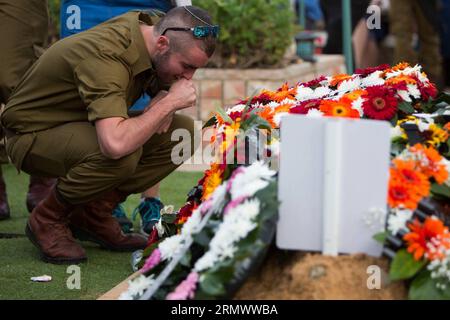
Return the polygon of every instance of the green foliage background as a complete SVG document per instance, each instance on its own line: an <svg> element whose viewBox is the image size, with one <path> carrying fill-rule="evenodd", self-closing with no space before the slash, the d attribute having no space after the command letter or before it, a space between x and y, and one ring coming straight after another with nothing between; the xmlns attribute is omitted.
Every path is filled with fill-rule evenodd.
<svg viewBox="0 0 450 320"><path fill-rule="evenodd" d="M288 0L193 0L193 4L207 10L211 15L214 22L220 25L221 30L217 55L211 63L216 67L246 68L266 66L275 66L281 62L285 52L291 43L294 32L294 13Z"/></svg>

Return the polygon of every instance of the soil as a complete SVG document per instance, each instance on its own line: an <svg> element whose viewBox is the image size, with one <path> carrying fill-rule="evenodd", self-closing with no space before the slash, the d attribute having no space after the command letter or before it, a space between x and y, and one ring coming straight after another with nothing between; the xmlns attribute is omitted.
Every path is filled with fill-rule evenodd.
<svg viewBox="0 0 450 320"><path fill-rule="evenodd" d="M271 248L263 264L253 274L236 294L234 299L281 299L285 300L302 299L336 299L340 300L349 299L379 300L384 299L407 299L407 290L404 282L390 282L387 273L389 262L386 258L374 258L364 254L342 255L336 257L326 256L320 254L288 251ZM372 265L380 266L380 288L368 289L368 278L374 273L368 273L368 268Z"/></svg>

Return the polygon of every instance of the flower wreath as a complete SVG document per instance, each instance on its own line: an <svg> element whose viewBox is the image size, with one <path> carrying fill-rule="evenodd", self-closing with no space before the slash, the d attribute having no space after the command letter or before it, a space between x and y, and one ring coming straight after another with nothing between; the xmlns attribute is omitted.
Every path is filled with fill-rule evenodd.
<svg viewBox="0 0 450 320"><path fill-rule="evenodd" d="M243 281L253 262L260 260L272 239L277 212L276 183L273 172L261 161L245 167L239 161L229 164L223 161L229 154L236 155L235 139L245 133L260 128L272 130L266 145L265 155L278 155L279 137L276 133L284 114L301 114L307 117L333 117L360 118L389 121L392 125L392 160L387 201L389 213L385 231L373 237L385 245L385 254L393 259L390 270L391 279L411 279L410 298L450 298L450 259L449 232L444 220L437 216L436 209L424 214L419 209L424 206L427 199L446 201L450 198L449 166L450 146L449 135L450 97L444 93L440 95L418 65L411 67L405 62L392 67L386 65L357 71L352 75L343 74L330 77L325 76L290 87L286 84L275 91L263 90L257 95L242 101L226 111L220 109L205 125L214 128L211 143L217 145L218 157L190 193L186 203L178 212L164 211L149 237L148 245L139 264L141 275L131 282L128 290L121 295L123 299L149 298L166 299L185 299L230 297Z"/></svg>

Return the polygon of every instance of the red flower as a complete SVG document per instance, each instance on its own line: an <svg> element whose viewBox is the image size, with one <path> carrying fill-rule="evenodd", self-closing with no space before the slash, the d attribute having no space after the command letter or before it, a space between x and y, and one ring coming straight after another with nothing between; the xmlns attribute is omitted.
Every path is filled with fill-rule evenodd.
<svg viewBox="0 0 450 320"><path fill-rule="evenodd" d="M376 71L383 71L389 68L390 66L387 64L382 64L382 65L375 67L370 67L363 69L356 69L355 74L358 74L363 76L367 76L372 73Z"/></svg>
<svg viewBox="0 0 450 320"><path fill-rule="evenodd" d="M264 105L271 102L272 101L271 97L268 93L264 92L257 96L253 97L250 104L253 105L251 104L259 103ZM248 103L248 99L244 100L242 100L237 104L244 104L244 105Z"/></svg>
<svg viewBox="0 0 450 320"><path fill-rule="evenodd" d="M159 240L159 238L157 230L154 226L148 238L147 244L147 248L148 247Z"/></svg>
<svg viewBox="0 0 450 320"><path fill-rule="evenodd" d="M193 211L198 205L193 201L188 201L179 211L177 215L177 217L174 223L177 224L182 224L191 216Z"/></svg>
<svg viewBox="0 0 450 320"><path fill-rule="evenodd" d="M320 99L311 99L313 100L309 100L297 103L294 107L290 108L289 112L295 114L307 114L309 110L314 109L318 109L320 105L321 101Z"/></svg>
<svg viewBox="0 0 450 320"><path fill-rule="evenodd" d="M301 84L305 87L309 87L309 88L318 86L320 83L321 82L327 79L324 75L321 76L315 79L308 82L302 83Z"/></svg>
<svg viewBox="0 0 450 320"><path fill-rule="evenodd" d="M379 120L389 120L393 118L397 111L398 102L394 95L395 91L389 88L382 86L374 86L366 88L367 93L361 96L365 99L362 106L364 113L368 118Z"/></svg>

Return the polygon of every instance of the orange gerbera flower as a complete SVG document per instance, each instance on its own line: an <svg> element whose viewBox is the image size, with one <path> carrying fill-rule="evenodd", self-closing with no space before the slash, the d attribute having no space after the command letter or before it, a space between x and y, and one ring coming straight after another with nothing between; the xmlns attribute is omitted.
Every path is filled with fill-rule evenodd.
<svg viewBox="0 0 450 320"><path fill-rule="evenodd" d="M400 74L400 75L387 79L386 82L387 85L394 85L402 83L411 84L416 84L416 80L412 77L408 75Z"/></svg>
<svg viewBox="0 0 450 320"><path fill-rule="evenodd" d="M319 110L327 116L338 117L359 118L359 112L351 107L350 100L346 99L341 99L337 101L331 100L323 100L320 104Z"/></svg>
<svg viewBox="0 0 450 320"><path fill-rule="evenodd" d="M342 82L346 80L348 80L352 78L352 76L347 74L340 74L333 76L330 82L330 85L333 86L337 86Z"/></svg>
<svg viewBox="0 0 450 320"><path fill-rule="evenodd" d="M422 196L414 190L410 188L401 182L401 180L393 178L389 180L388 194L388 203L391 208L396 208L402 206L409 209L414 210L416 209L419 201L421 200Z"/></svg>
<svg viewBox="0 0 450 320"><path fill-rule="evenodd" d="M275 114L283 112L289 112L291 107L294 105L292 104L282 104L278 106L277 106L274 111L275 111Z"/></svg>
<svg viewBox="0 0 450 320"><path fill-rule="evenodd" d="M409 63L405 62L401 62L391 68L387 70L387 72L396 71L400 71L406 69L408 67L410 67Z"/></svg>
<svg viewBox="0 0 450 320"><path fill-rule="evenodd" d="M407 188L409 188L411 193L416 193L419 201L424 197L428 196L430 191L430 183L428 179L417 167L415 161L405 161L398 159L393 160L394 167L390 169L390 179L396 183L404 185ZM416 195L412 198L416 199Z"/></svg>
<svg viewBox="0 0 450 320"><path fill-rule="evenodd" d="M272 101L281 102L286 99L290 99L293 100L295 99L296 91L296 87L289 88L288 84L286 83L276 91L275 92L271 91L263 91L263 93L265 93L269 95Z"/></svg>
<svg viewBox="0 0 450 320"><path fill-rule="evenodd" d="M450 122L447 122L444 126L443 128L448 131L450 131Z"/></svg>
<svg viewBox="0 0 450 320"><path fill-rule="evenodd" d="M275 114L273 110L269 107L265 107L267 108L262 108L261 111L257 112L256 114L258 115L267 121L268 121L272 128L275 128L276 126L276 125L273 119Z"/></svg>
<svg viewBox="0 0 450 320"><path fill-rule="evenodd" d="M202 200L204 200L208 199L213 192L222 182L223 173L225 168L225 166L220 164L214 163L212 163L210 169L206 170L205 173L205 178L204 176L202 187L203 185L203 191Z"/></svg>
<svg viewBox="0 0 450 320"><path fill-rule="evenodd" d="M423 161L418 161L418 164L422 173L423 173L429 178L433 177L438 184L442 184L447 180L448 176L448 172L446 166L443 162L443 158L436 149L431 146L426 147L421 144L417 144L409 148L410 152L418 154L423 158Z"/></svg>
<svg viewBox="0 0 450 320"><path fill-rule="evenodd" d="M350 100L350 101L354 101L361 97L362 95L367 94L367 91L363 89L359 89L352 91L348 93L343 96L343 99L346 98Z"/></svg>
<svg viewBox="0 0 450 320"><path fill-rule="evenodd" d="M450 236L448 228L444 225L442 221L434 217L427 217L423 223L421 223L416 219L413 223L408 225L411 232L407 233L403 238L408 244L407 251L412 254L416 261L421 260L424 255L426 259L433 260L443 258L443 253L441 249L450 249Z"/></svg>

